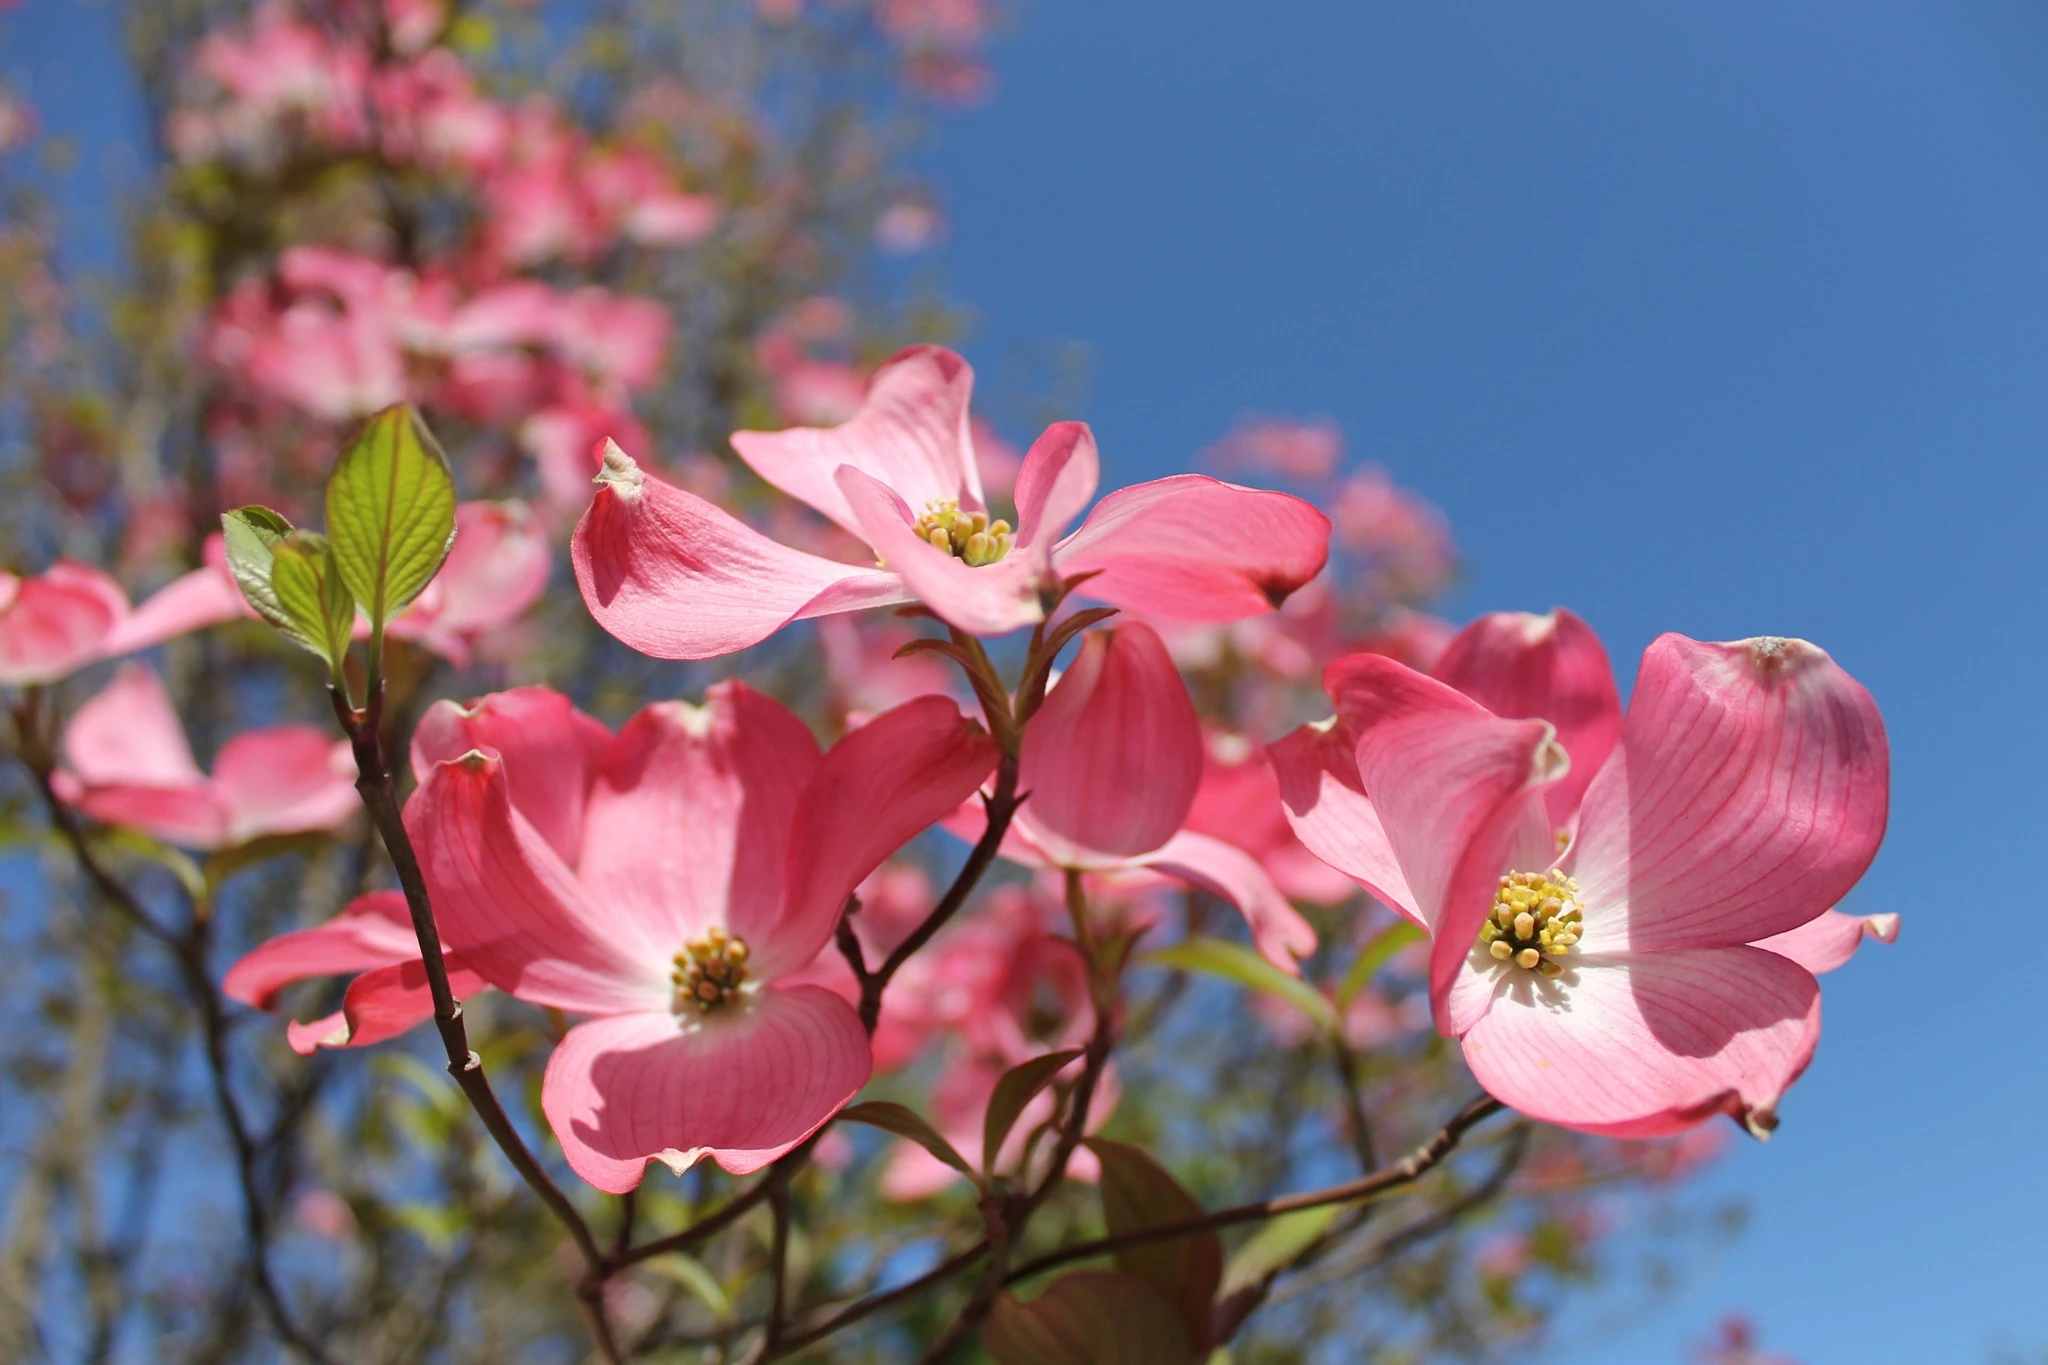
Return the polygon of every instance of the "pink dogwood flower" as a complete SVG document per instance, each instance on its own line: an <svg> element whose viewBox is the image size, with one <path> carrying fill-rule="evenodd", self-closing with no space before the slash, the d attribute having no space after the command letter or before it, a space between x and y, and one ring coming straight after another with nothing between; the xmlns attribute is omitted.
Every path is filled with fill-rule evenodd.
<svg viewBox="0 0 2048 1365"><path fill-rule="evenodd" d="M210 777L195 762L175 709L154 673L140 665L128 665L100 692L80 707L62 738L65 767L53 776L62 799L98 822L141 830L167 843L204 850L234 847L262 836L332 830L355 812L354 769L346 743L336 743L319 725L286 724L245 731L223 744Z"/></svg>
<svg viewBox="0 0 2048 1365"><path fill-rule="evenodd" d="M1317 573L1327 553L1328 520L1299 499L1194 475L1175 476L1121 490L1102 499L1075 534L1058 537L1094 496L1098 473L1094 438L1082 423L1055 423L1032 446L1016 483L1017 525L990 518L970 431L971 370L959 356L937 347L912 347L877 370L859 413L838 428L734 433L734 449L762 478L859 538L876 556L874 566L838 563L778 544L712 504L647 475L623 450L607 446L599 490L573 538L572 561L587 605L600 624L624 642L658 658L708 658L756 644L793 620L920 600L952 625L978 634L997 635L1043 619L1042 593L1064 577L1091 572L1084 595L1170 619L1229 620L1267 612Z"/></svg>
<svg viewBox="0 0 2048 1365"><path fill-rule="evenodd" d="M636 1188L650 1159L681 1171L706 1155L735 1174L757 1169L804 1141L867 1081L870 1046L854 1009L828 989L786 981L826 946L851 892L892 853L968 796L996 765L997 746L948 700L923 698L882 714L822 755L805 725L780 704L731 681L713 688L706 705L656 704L640 711L615 737L537 689L491 697L466 710L443 702L421 723L413 757L422 784L405 812L450 950L485 979L521 999L584 1016L555 1050L544 1077L542 1107L574 1170L597 1188L616 1193Z"/></svg>
<svg viewBox="0 0 2048 1365"><path fill-rule="evenodd" d="M1339 714L1330 725L1299 730L1270 749L1296 829L1309 847L1431 933L1431 999L1439 1031L1461 1038L1468 1066L1490 1093L1532 1117L1624 1137L1667 1134L1724 1111L1760 1135L1775 1126L1778 1101L1809 1062L1819 1034L1819 989L1810 969L1841 950L1833 928L1808 929L1854 885L1875 855L1887 819L1888 754L1882 721L1868 693L1813 644L1771 637L1714 645L1666 634L1646 650L1631 705L1621 723L1597 640L1566 612L1550 618L1490 617L1450 647L1438 668L1506 709L1558 716L1557 722L1498 714L1451 686L1374 655L1338 660L1324 677Z"/></svg>
<svg viewBox="0 0 2048 1365"><path fill-rule="evenodd" d="M224 995L257 1008L275 1009L282 990L298 981L355 973L339 1010L316 1020L288 1023L287 1040L294 1051L307 1056L319 1048L364 1047L396 1037L433 1017L433 1003L406 902L397 891L379 891L357 898L327 922L310 928L280 934L254 948L231 966L221 982ZM452 992L461 1000L487 988L487 982L444 951Z"/></svg>
<svg viewBox="0 0 2048 1365"><path fill-rule="evenodd" d="M102 571L76 561L60 560L41 574L23 577L0 572L0 684L22 685L52 682L103 656L108 640L129 613L128 599L117 583Z"/></svg>

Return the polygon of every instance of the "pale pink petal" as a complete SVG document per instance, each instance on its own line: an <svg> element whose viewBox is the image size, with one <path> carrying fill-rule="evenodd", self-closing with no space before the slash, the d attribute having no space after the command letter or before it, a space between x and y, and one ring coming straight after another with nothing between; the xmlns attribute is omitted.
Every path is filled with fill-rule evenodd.
<svg viewBox="0 0 2048 1365"><path fill-rule="evenodd" d="M1012 555L1035 554L1037 563L1049 562L1051 546L1075 517L1081 514L1094 496L1099 478L1099 457L1095 439L1085 423L1059 421L1046 428L1027 453L1016 477L1015 496L1018 518Z"/></svg>
<svg viewBox="0 0 2048 1365"><path fill-rule="evenodd" d="M170 786L112 784L82 788L73 783L59 783L59 794L78 810L102 824L137 829L167 843L199 850L215 850L234 842L230 835L228 813L209 784Z"/></svg>
<svg viewBox="0 0 2048 1365"><path fill-rule="evenodd" d="M216 759L213 787L228 813L231 842L240 843L263 835L328 830L345 823L361 806L354 784L356 775L348 744L334 740L327 729L309 724L286 724L245 732L226 741Z"/></svg>
<svg viewBox="0 0 2048 1365"><path fill-rule="evenodd" d="M367 1047L396 1037L433 1018L434 1006L430 987L415 944L413 954L407 960L375 968L359 975L348 985L342 1010L307 1024L293 1023L287 1027L287 1042L297 1052L307 1056L319 1048ZM460 1002L487 988L488 981L448 959L450 991Z"/></svg>
<svg viewBox="0 0 2048 1365"><path fill-rule="evenodd" d="M118 584L101 570L74 561L60 560L43 573L22 579L0 572L0 686L51 682L98 658L108 637L126 615L130 605Z"/></svg>
<svg viewBox="0 0 2048 1365"><path fill-rule="evenodd" d="M1817 975L1836 969L1850 960L1864 939L1871 938L1887 944L1897 940L1901 918L1895 912L1856 917L1831 908L1814 919L1793 929L1759 940L1753 945L1787 958Z"/></svg>
<svg viewBox="0 0 2048 1365"><path fill-rule="evenodd" d="M300 980L353 973L418 958L417 942L402 893L386 890L359 897L323 924L278 935L252 949L229 968L220 985L225 996L259 1008L272 1008L282 988Z"/></svg>
<svg viewBox="0 0 2048 1365"><path fill-rule="evenodd" d="M734 449L767 483L804 502L854 534L862 534L857 518L835 476L842 465L857 469L897 493L920 514L930 502L955 498L966 510L985 510L968 422L973 373L962 357L937 346L915 346L901 351L874 373L860 411L850 420L834 428L794 428L778 432L739 431L731 437Z"/></svg>
<svg viewBox="0 0 2048 1365"><path fill-rule="evenodd" d="M731 927L752 949L751 969L764 981L804 965L828 942L849 896L889 855L968 799L994 769L1000 753L994 741L948 699L928 696L897 706L846 736L825 755L797 806L789 848L790 864L783 903L771 922L758 922L742 914L752 903L734 904Z"/></svg>
<svg viewBox="0 0 2048 1365"><path fill-rule="evenodd" d="M211 564L187 573L164 586L116 623L101 647L101 657L114 658L142 650L197 629L253 615L230 576Z"/></svg>
<svg viewBox="0 0 2048 1365"><path fill-rule="evenodd" d="M899 576L906 589L950 624L975 635L996 636L1043 619L1040 590L1046 583L1042 556L1016 551L994 564L975 566L930 544L915 534L911 509L897 493L855 467L844 466L837 480L859 525L859 532L887 568Z"/></svg>
<svg viewBox="0 0 2048 1365"><path fill-rule="evenodd" d="M791 549L769 539L707 501L644 474L609 442L603 484L578 526L571 544L571 563L588 609L604 629L637 650L661 658L700 659L731 653L762 641L792 620L908 601L914 597L896 574L838 563Z"/></svg>
<svg viewBox="0 0 2048 1365"><path fill-rule="evenodd" d="M704 707L674 701L647 706L625 725L612 743L591 796L579 876L590 896L617 905L630 916L656 954L670 957L709 926L769 923L781 902L793 818L800 795L820 762L818 745L806 725L780 703L734 680L713 686Z"/></svg>
<svg viewBox="0 0 2048 1365"><path fill-rule="evenodd" d="M1143 624L1130 622L1088 633L1075 660L1055 684L1026 729L1021 752L1019 787L1030 794L1025 809L1035 840L1065 866L1082 867L1157 850L1182 827L1201 781L1204 749L1199 720L1180 675L1158 634Z"/></svg>
<svg viewBox="0 0 2048 1365"><path fill-rule="evenodd" d="M1355 736L1334 719L1326 725L1302 726L1268 747L1267 754L1278 777L1281 801L1294 833L1312 853L1365 888L1373 897L1419 925L1425 922L1376 810L1365 794L1357 766Z"/></svg>
<svg viewBox="0 0 2048 1365"><path fill-rule="evenodd" d="M566 696L543 687L525 687L486 695L466 707L445 700L432 705L415 728L411 748L411 762L415 780L423 784L435 765L477 749L494 751L502 758L512 805L567 865L575 866L583 846L586 801L613 736L597 721L577 710Z"/></svg>
<svg viewBox="0 0 2048 1365"><path fill-rule="evenodd" d="M1054 548L1054 566L1062 576L1097 572L1082 590L1084 594L1128 609L1173 620L1228 621L1267 613L1316 576L1326 560L1331 523L1322 513L1291 495L1246 488L1190 473L1113 491L1099 502L1079 530Z"/></svg>
<svg viewBox="0 0 2048 1365"><path fill-rule="evenodd" d="M1810 1061L1820 1030L1820 993L1811 973L1780 956L1745 946L1602 958L1573 956L1555 983L1531 973L1501 969L1492 1006L1463 1038L1465 1061L1487 1092L1532 1118L1586 1131L1644 1138L1678 1131L1724 1112L1764 1132L1774 1125L1779 1099Z"/></svg>
<svg viewBox="0 0 2048 1365"><path fill-rule="evenodd" d="M858 1017L846 1002L816 986L770 987L710 1013L679 1018L663 1010L596 1019L573 1028L550 1057L543 1084L542 1106L573 1170L602 1191L622 1194L640 1184L647 1161L659 1160L679 1174L705 1155L735 1175L756 1171L802 1142L858 1092L870 1073L869 1051Z"/></svg>
<svg viewBox="0 0 2048 1365"><path fill-rule="evenodd" d="M1131 865L1146 867L1190 883L1230 903L1244 916L1258 951L1272 963L1293 974L1299 975L1298 961L1314 952L1317 942L1315 932L1250 855L1234 845L1206 835L1182 831L1157 850L1133 859Z"/></svg>
<svg viewBox="0 0 2048 1365"><path fill-rule="evenodd" d="M546 588L551 556L546 531L523 502L466 502L457 507L455 543L442 570L419 600L389 626L392 635L416 639L459 665L466 662L472 637L518 620Z"/></svg>
<svg viewBox="0 0 2048 1365"><path fill-rule="evenodd" d="M86 787L123 784L175 787L195 785L205 781L187 743L180 717L156 674L144 665L132 664L119 668L111 682L78 708L64 732L64 757L69 772Z"/></svg>
<svg viewBox="0 0 2048 1365"><path fill-rule="evenodd" d="M1552 786L1546 799L1554 827L1567 829L1586 790L1621 734L1623 711L1608 657L1596 634L1577 616L1561 607L1545 615L1500 611L1479 617L1455 636L1431 671L1435 677L1475 699L1498 716L1549 720L1571 761L1570 770Z"/></svg>
<svg viewBox="0 0 2048 1365"><path fill-rule="evenodd" d="M1803 641L1771 639L1708 645L1667 633L1646 650L1620 744L1587 793L1573 858L1587 908L1587 951L1732 946L1793 929L1842 900L1874 857L1885 828L1888 799L1888 748L1881 718L1869 694L1818 648Z"/></svg>
<svg viewBox="0 0 2048 1365"><path fill-rule="evenodd" d="M553 850L510 802L503 762L495 753L476 752L436 766L408 803L404 822L418 853L444 944L494 985L528 1002L587 1013L608 1013L666 1004L671 994L668 959L645 954L637 927L622 909L590 898Z"/></svg>

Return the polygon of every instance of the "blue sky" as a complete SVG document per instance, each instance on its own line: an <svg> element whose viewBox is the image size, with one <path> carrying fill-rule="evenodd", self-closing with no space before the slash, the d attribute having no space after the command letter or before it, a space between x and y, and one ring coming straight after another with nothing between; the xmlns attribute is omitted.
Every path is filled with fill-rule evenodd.
<svg viewBox="0 0 2048 1365"><path fill-rule="evenodd" d="M988 370L1053 338L1084 342L1092 367L1086 410L1119 481L1180 468L1244 408L1334 415L1358 457L1379 460L1444 508L1469 559L1451 614L1569 604L1601 630L1623 674L1662 629L1715 639L1781 632L1820 642L1879 698L1894 745L1894 805L1888 843L1854 904L1904 913L1904 936L1827 979L1823 1046L1768 1148L1742 1143L1712 1181L1754 1206L1751 1229L1659 1305L1579 1315L1552 1358L1596 1365L1671 1359L1730 1308L1754 1313L1769 1345L1816 1365L1985 1360L1998 1345L2048 1350L2048 1184L2038 1179L2048 1088L2037 1058L2041 965L2027 934L2047 820L2041 595L2048 567L2048 8L1973 0L1363 3L1038 2L997 48L998 95L984 110L940 126L929 165L951 208L947 282L979 314L968 352Z"/></svg>

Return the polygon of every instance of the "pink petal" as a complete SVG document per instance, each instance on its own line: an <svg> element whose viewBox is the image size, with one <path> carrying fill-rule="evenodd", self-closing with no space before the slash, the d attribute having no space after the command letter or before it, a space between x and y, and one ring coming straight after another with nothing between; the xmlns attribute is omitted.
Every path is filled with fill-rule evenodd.
<svg viewBox="0 0 2048 1365"><path fill-rule="evenodd" d="M1085 423L1061 422L1050 425L1027 452L1016 477L1015 496L1018 518L1012 556L1036 551L1038 563L1048 563L1051 545L1094 496L1099 478L1099 457L1095 439Z"/></svg>
<svg viewBox="0 0 2048 1365"><path fill-rule="evenodd" d="M584 1023L571 1030L549 1059L543 1085L542 1106L573 1170L598 1189L621 1194L638 1186L649 1160L659 1160L679 1174L705 1155L735 1175L756 1171L802 1142L859 1091L871 1071L867 1041L852 1007L828 991L812 986L770 987L716 1012L679 1019L665 1011L625 1014Z"/></svg>
<svg viewBox="0 0 2048 1365"><path fill-rule="evenodd" d="M1544 721L1499 719L1456 691L1384 657L1367 654L1341 659L1325 672L1325 684L1345 724L1357 734L1358 772L1432 939L1431 994L1441 1028L1446 1026L1446 995L1478 933L1503 872L1550 867L1557 853L1543 805L1544 786L1560 775L1567 761Z"/></svg>
<svg viewBox="0 0 2048 1365"><path fill-rule="evenodd" d="M1753 946L1777 953L1816 975L1834 970L1848 962L1866 937L1888 944L1897 940L1901 918L1895 912L1856 917L1831 908L1801 926L1757 941Z"/></svg>
<svg viewBox="0 0 2048 1365"><path fill-rule="evenodd" d="M231 842L241 843L263 835L328 830L345 823L359 808L360 800L354 785L356 775L348 744L331 739L328 729L308 724L286 724L240 733L224 743L215 763L214 790L228 813Z"/></svg>
<svg viewBox="0 0 2048 1365"><path fill-rule="evenodd" d="M661 658L700 659L731 653L759 642L793 620L912 600L898 575L838 563L782 546L701 498L644 474L609 442L603 484L578 526L571 544L571 563L588 609L608 632L639 651Z"/></svg>
<svg viewBox="0 0 2048 1365"><path fill-rule="evenodd" d="M120 667L108 685L79 707L64 732L64 758L69 771L85 786L132 784L170 787L195 785L205 781L188 745L179 715L155 673L144 665L132 664Z"/></svg>
<svg viewBox="0 0 2048 1365"><path fill-rule="evenodd" d="M142 650L197 629L239 619L252 615L232 578L211 564L182 575L157 591L117 623L100 648L102 657L113 658Z"/></svg>
<svg viewBox="0 0 2048 1365"><path fill-rule="evenodd" d="M830 939L850 894L891 854L969 798L994 769L1000 753L994 741L945 697L925 697L897 706L846 736L825 755L795 810L783 904L772 922L758 923L738 913L748 907L736 903L730 927L753 949L752 968L763 981L807 964Z"/></svg>
<svg viewBox="0 0 2048 1365"><path fill-rule="evenodd" d="M75 561L59 560L42 574L21 578L0 572L0 686L52 682L98 657L108 637L129 610L127 598L117 583L98 569Z"/></svg>
<svg viewBox="0 0 2048 1365"><path fill-rule="evenodd" d="M208 783L174 787L115 784L80 789L74 784L60 784L60 795L81 812L102 824L137 829L169 844L200 850L212 850L232 845L228 813Z"/></svg>
<svg viewBox="0 0 2048 1365"><path fill-rule="evenodd" d="M1204 751L1199 721L1180 674L1157 633L1144 624L1130 622L1088 633L1072 665L1064 672L1026 728L1021 753L1019 787L1030 794L1025 809L1034 839L1062 865L1078 868L1158 850L1182 827L1201 781Z"/></svg>
<svg viewBox="0 0 2048 1365"><path fill-rule="evenodd" d="M1268 747L1267 754L1278 777L1281 801L1294 833L1312 853L1365 888L1377 900L1418 924L1425 924L1379 816L1364 791L1357 764L1355 735L1334 719L1325 726L1302 726Z"/></svg>
<svg viewBox="0 0 2048 1365"><path fill-rule="evenodd" d="M710 926L769 923L780 905L791 831L798 799L820 762L819 747L806 725L784 706L736 681L714 685L703 708L677 702L649 705L626 724L612 743L591 796L579 876L591 897L617 905L633 918L652 947L672 955Z"/></svg>
<svg viewBox="0 0 2048 1365"><path fill-rule="evenodd" d="M445 700L430 707L414 731L410 758L415 780L423 784L436 765L477 749L495 751L505 762L505 776L512 804L566 865L575 866L583 846L586 802L612 737L600 723L576 709L565 695L540 687L526 687L485 695L466 708Z"/></svg>
<svg viewBox="0 0 2048 1365"><path fill-rule="evenodd" d="M874 373L859 413L835 428L794 428L778 432L733 432L732 447L764 480L858 535L862 533L855 513L834 476L843 465L852 467L894 491L921 513L933 501L956 498L967 510L986 510L967 421L974 374L965 360L935 345L905 348Z"/></svg>
<svg viewBox="0 0 2048 1365"><path fill-rule="evenodd" d="M1043 619L1040 590L1046 581L1043 555L1016 549L999 562L976 567L931 545L915 533L911 509L897 493L858 469L846 465L838 473L838 483L859 525L859 531L883 564L900 577L904 586L948 623L975 635L996 636Z"/></svg>
<svg viewBox="0 0 2048 1365"><path fill-rule="evenodd" d="M1086 595L1138 612L1176 620L1217 622L1265 614L1317 575L1327 556L1330 521L1307 503L1286 494L1246 488L1198 475L1179 475L1114 491L1101 500L1078 531L1054 548L1054 565L1062 576L1099 571L1083 590Z"/></svg>
<svg viewBox="0 0 2048 1365"><path fill-rule="evenodd" d="M1811 1059L1820 1029L1820 995L1810 972L1761 949L1740 946L1602 958L1574 956L1557 982L1544 982L1532 973L1501 970L1492 1006L1463 1038L1466 1062L1487 1092L1530 1117L1586 1131L1638 1137L1668 1135L1722 1112L1768 1132L1780 1099Z"/></svg>
<svg viewBox="0 0 2048 1365"><path fill-rule="evenodd" d="M1279 780L1263 752L1239 736L1212 734L1207 741L1202 781L1183 827L1193 832L1213 835L1250 852L1287 896L1320 903L1334 903L1347 899L1356 891L1352 879L1310 852L1295 835L1282 802ZM1348 744L1342 757L1352 763Z"/></svg>
<svg viewBox="0 0 2048 1365"><path fill-rule="evenodd" d="M367 1047L394 1038L433 1018L433 999L415 941L413 953L407 960L372 969L356 977L347 989L342 1010L307 1024L291 1023L287 1030L287 1042L296 1052L307 1056L319 1048ZM460 1002L489 987L483 978L448 959L450 991Z"/></svg>
<svg viewBox="0 0 2048 1365"><path fill-rule="evenodd" d="M1546 799L1554 828L1568 829L1585 791L1622 732L1622 707L1606 652L1592 629L1574 614L1560 607L1546 615L1500 611L1477 618L1454 638L1431 671L1435 676L1502 717L1544 719L1556 727L1558 740L1570 758L1570 770L1552 786Z"/></svg>
<svg viewBox="0 0 2048 1365"><path fill-rule="evenodd" d="M455 543L442 570L419 601L390 625L391 634L418 640L457 663L466 662L471 637L510 624L524 614L545 590L552 556L545 530L523 502L465 502L457 507Z"/></svg>
<svg viewBox="0 0 2048 1365"><path fill-rule="evenodd" d="M1278 967L1298 976L1298 960L1313 954L1317 944L1316 934L1252 856L1234 845L1206 835L1182 831L1157 850L1133 859L1131 863L1184 880L1229 902L1243 914L1259 952Z"/></svg>
<svg viewBox="0 0 2048 1365"><path fill-rule="evenodd" d="M436 766L408 803L404 821L419 854L443 943L492 984L526 1001L579 1012L610 1013L667 1003L669 956L648 953L639 927L622 908L589 898L552 848L511 804L504 762L496 753L476 751Z"/></svg>
<svg viewBox="0 0 2048 1365"><path fill-rule="evenodd" d="M1588 790L1573 856L1588 911L1586 950L1732 946L1794 929L1841 900L1873 859L1886 826L1889 756L1882 720L1871 697L1821 650L1803 641L1770 639L1707 645L1667 633L1646 650L1619 747Z"/></svg>
<svg viewBox="0 0 2048 1365"><path fill-rule="evenodd" d="M257 946L230 967L220 985L225 996L262 1009L273 1008L283 987L302 980L357 972L418 958L417 942L403 895L387 889L358 897L325 923L307 929L282 933Z"/></svg>

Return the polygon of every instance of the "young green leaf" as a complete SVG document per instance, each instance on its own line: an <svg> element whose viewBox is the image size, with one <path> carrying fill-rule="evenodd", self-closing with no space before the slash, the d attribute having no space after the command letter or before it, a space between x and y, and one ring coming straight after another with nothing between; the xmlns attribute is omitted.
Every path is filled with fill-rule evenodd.
<svg viewBox="0 0 2048 1365"><path fill-rule="evenodd" d="M1010 1131L1026 1106L1060 1071L1082 1054L1080 1049L1066 1049L1034 1058L1009 1069L999 1078L985 1114L983 1150L983 1171L991 1172Z"/></svg>
<svg viewBox="0 0 2048 1365"><path fill-rule="evenodd" d="M841 1119L871 1126L915 1142L944 1164L962 1173L979 1186L982 1180L960 1153L923 1118L903 1105L881 1100L854 1105L841 1112Z"/></svg>
<svg viewBox="0 0 2048 1365"><path fill-rule="evenodd" d="M1135 1146L1092 1137L1085 1143L1101 1162L1100 1193L1106 1226L1113 1236L1200 1218L1204 1211L1165 1169ZM1115 1252L1116 1269L1155 1285L1175 1305L1190 1343L1206 1344L1214 1298L1221 1278L1223 1261L1220 1241L1213 1230L1172 1240L1143 1243Z"/></svg>
<svg viewBox="0 0 2048 1365"><path fill-rule="evenodd" d="M1268 1276L1290 1265L1325 1233L1340 1210L1338 1206L1328 1205L1274 1217L1243 1243L1229 1259L1221 1286L1221 1295L1225 1297L1263 1283Z"/></svg>
<svg viewBox="0 0 2048 1365"><path fill-rule="evenodd" d="M290 621L279 602L272 586L274 547L293 533L292 525L278 513L262 506L246 506L223 514L221 518L227 562L230 572L251 608L273 626L290 634Z"/></svg>
<svg viewBox="0 0 2048 1365"><path fill-rule="evenodd" d="M445 454L414 409L402 403L374 415L343 451L328 482L326 502L328 529L343 581L374 624L381 627L423 590L443 565L454 536L456 492Z"/></svg>
<svg viewBox="0 0 2048 1365"><path fill-rule="evenodd" d="M291 623L286 633L327 661L338 676L350 642L355 619L355 604L337 569L331 542L316 533L299 530L273 546L272 587L279 605Z"/></svg>
<svg viewBox="0 0 2048 1365"><path fill-rule="evenodd" d="M1347 1007L1374 975L1399 950L1424 938L1423 930L1406 920L1397 920L1388 925L1363 946L1337 989L1337 999L1340 1008Z"/></svg>
<svg viewBox="0 0 2048 1365"><path fill-rule="evenodd" d="M1286 974L1255 951L1237 943L1209 937L1196 937L1145 955L1143 961L1216 976L1291 1003L1323 1029L1335 1029L1337 1016L1329 1000L1305 981Z"/></svg>

